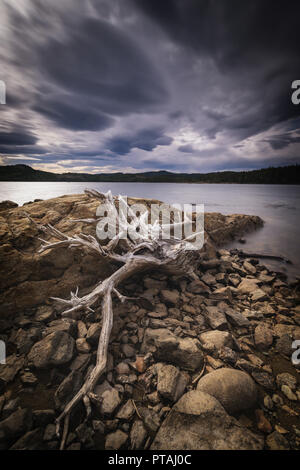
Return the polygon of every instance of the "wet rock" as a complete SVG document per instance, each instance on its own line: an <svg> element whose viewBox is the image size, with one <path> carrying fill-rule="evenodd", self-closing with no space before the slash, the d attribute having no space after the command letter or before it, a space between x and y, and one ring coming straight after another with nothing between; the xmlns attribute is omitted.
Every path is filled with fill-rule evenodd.
<svg viewBox="0 0 300 470"><path fill-rule="evenodd" d="M46 368L48 367L68 363L72 358L74 353L75 341L69 334L62 331L57 331L47 336L43 339L35 344L30 351L28 355L28 361L33 364L37 368Z"/></svg>
<svg viewBox="0 0 300 470"><path fill-rule="evenodd" d="M135 450L142 449L147 437L147 432L142 421L138 419L134 423L131 430L130 435L130 449Z"/></svg>
<svg viewBox="0 0 300 470"><path fill-rule="evenodd" d="M198 390L194 390L187 393L173 406L172 411L167 417L161 426L151 446L151 450L179 450L183 449L196 450L258 450L263 448L263 439L257 436L247 429L238 424L236 420L228 415L220 403L213 397Z"/></svg>
<svg viewBox="0 0 300 470"><path fill-rule="evenodd" d="M269 434L266 439L266 443L267 445L270 450L289 450L290 448L289 444L285 437L283 435L276 431L272 432L274 433Z"/></svg>
<svg viewBox="0 0 300 470"><path fill-rule="evenodd" d="M255 329L254 334L254 340L256 345L259 350L266 350L271 347L271 346L273 342L273 334L272 330L268 326L268 325L262 323L258 325Z"/></svg>
<svg viewBox="0 0 300 470"><path fill-rule="evenodd" d="M255 404L257 400L257 388L251 377L245 372L227 368L221 368L202 377L197 384L197 390L204 392L213 396L222 404L227 412L231 414L252 408Z"/></svg>
<svg viewBox="0 0 300 470"><path fill-rule="evenodd" d="M210 353L217 351L226 346L227 347L232 348L233 346L232 338L229 332L216 330L214 331L210 331L200 334L200 341L204 350Z"/></svg>
<svg viewBox="0 0 300 470"><path fill-rule="evenodd" d="M122 431L118 430L113 433L108 434L105 441L105 449L108 450L118 450L122 448L126 443L128 439L128 435Z"/></svg>
<svg viewBox="0 0 300 470"><path fill-rule="evenodd" d="M161 397L171 402L175 402L181 397L184 392L188 381L186 376L182 373L175 367L171 365L161 364L158 371L157 391Z"/></svg>

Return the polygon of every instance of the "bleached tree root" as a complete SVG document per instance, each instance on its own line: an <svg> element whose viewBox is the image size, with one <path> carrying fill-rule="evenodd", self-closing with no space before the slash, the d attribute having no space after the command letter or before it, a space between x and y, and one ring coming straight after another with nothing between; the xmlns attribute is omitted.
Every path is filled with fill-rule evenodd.
<svg viewBox="0 0 300 470"><path fill-rule="evenodd" d="M121 302L131 299L121 294L117 289L119 285L130 277L138 273L156 268L161 269L172 275L180 276L184 275L194 279L198 278L194 270L198 260L198 252L187 248L188 244L186 240L171 239L167 240L161 240L156 226L150 226L154 235L151 241L146 235L150 225L146 223L144 216L136 217L128 207L129 220L122 218L120 230L127 230L128 224L133 221L140 227L139 238L125 240L126 251L124 251L124 240L121 241L118 235L105 246L101 246L96 238L82 234L70 237L62 233L50 225L38 227L45 233L59 240L54 242L42 240L43 244L39 252L63 246L74 248L80 248L92 252L97 256L122 264L111 276L98 283L90 293L82 297L78 297L78 287L75 293L71 292L70 300L51 298L67 307L62 316L70 316L79 311L91 311L96 302L102 299L102 327L98 344L96 364L85 381L81 388L65 407L56 421L56 431L59 436L62 420L64 424L60 449L64 448L68 433L70 415L72 411L81 400L85 404L87 418L91 413L91 402L94 398L92 392L99 379L106 369L109 342L113 323L112 294L116 295ZM102 194L95 191L86 191L87 195L110 204L115 208L115 200L110 193ZM94 223L94 219L84 219L88 223Z"/></svg>

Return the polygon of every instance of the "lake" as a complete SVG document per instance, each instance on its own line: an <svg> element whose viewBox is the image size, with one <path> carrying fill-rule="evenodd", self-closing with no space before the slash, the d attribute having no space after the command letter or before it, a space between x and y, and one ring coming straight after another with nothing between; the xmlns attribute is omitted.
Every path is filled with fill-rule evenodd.
<svg viewBox="0 0 300 470"><path fill-rule="evenodd" d="M248 235L246 245L241 245L237 242L230 243L227 248L233 248L237 247L246 251L279 255L291 260L294 265L287 265L273 261L262 261L269 267L275 270L286 271L291 279L300 274L300 253L298 248L300 237L300 187L291 185L251 185L229 184L192 184L158 183L89 183L67 182L0 182L0 201L11 200L20 204L36 199L46 199L67 194L82 193L85 188L93 188L103 192L110 190L115 194L158 199L168 203L193 204L204 204L206 212L220 212L224 214L240 213L260 216L265 222L264 227Z"/></svg>

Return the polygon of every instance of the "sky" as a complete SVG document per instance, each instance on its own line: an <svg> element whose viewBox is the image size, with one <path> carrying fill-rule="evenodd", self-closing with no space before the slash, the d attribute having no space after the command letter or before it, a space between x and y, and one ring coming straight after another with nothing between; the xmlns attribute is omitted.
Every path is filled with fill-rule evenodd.
<svg viewBox="0 0 300 470"><path fill-rule="evenodd" d="M178 172L205 172L227 170L243 170L300 163L300 107L291 102L291 83L300 78L299 24L300 6L299 0L80 0L0 0L0 78L6 85L6 104L0 104L0 165L27 164L36 169L55 172L135 172L159 170Z"/></svg>

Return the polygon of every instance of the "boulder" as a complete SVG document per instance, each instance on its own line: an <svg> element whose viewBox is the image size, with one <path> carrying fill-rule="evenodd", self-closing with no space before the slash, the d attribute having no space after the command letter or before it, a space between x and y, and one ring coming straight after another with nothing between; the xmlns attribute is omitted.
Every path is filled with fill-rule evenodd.
<svg viewBox="0 0 300 470"><path fill-rule="evenodd" d="M189 392L182 396L178 402L174 405L171 412L162 424L151 446L151 450L248 450L259 450L263 448L263 439L242 426L233 418L228 415L220 403L212 396L197 390Z"/></svg>
<svg viewBox="0 0 300 470"><path fill-rule="evenodd" d="M204 392L213 396L221 403L229 414L233 414L253 407L257 400L257 388L251 377L245 372L228 368L221 368L206 375L200 379L197 385L197 390Z"/></svg>
<svg viewBox="0 0 300 470"><path fill-rule="evenodd" d="M63 331L58 331L50 334L35 344L31 349L28 355L28 361L33 364L35 368L44 368L64 364L70 361L73 357L75 346L75 341L69 334Z"/></svg>

